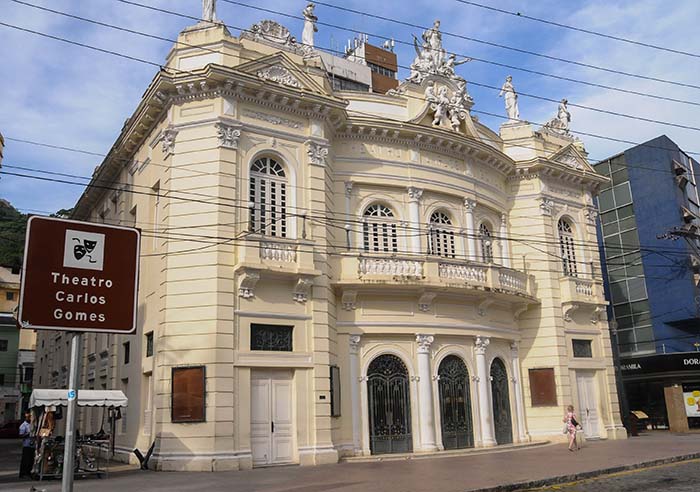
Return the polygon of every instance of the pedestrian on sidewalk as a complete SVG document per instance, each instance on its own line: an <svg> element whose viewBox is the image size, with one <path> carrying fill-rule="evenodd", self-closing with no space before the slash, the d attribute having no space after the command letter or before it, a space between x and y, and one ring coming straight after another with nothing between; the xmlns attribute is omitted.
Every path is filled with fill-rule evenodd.
<svg viewBox="0 0 700 492"><path fill-rule="evenodd" d="M569 405L563 420L565 424L565 432L568 436L569 442L568 450L574 452L574 445L578 449L580 449L577 443L576 438L577 428L579 425L576 418L573 405Z"/></svg>
<svg viewBox="0 0 700 492"><path fill-rule="evenodd" d="M24 422L20 425L19 432L20 438L22 438L22 452L20 465L19 478L23 478L26 477L31 478L31 472L34 460L34 448L31 441L31 412L26 411L24 415Z"/></svg>

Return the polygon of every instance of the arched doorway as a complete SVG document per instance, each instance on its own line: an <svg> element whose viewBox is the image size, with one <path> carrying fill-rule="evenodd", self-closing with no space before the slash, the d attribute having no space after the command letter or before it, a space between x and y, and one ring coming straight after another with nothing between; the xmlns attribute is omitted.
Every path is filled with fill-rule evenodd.
<svg viewBox="0 0 700 492"><path fill-rule="evenodd" d="M507 373L504 363L501 359L497 358L492 362L490 373L491 378L492 400L493 415L496 440L499 445L512 443L512 425L509 395L509 389Z"/></svg>
<svg viewBox="0 0 700 492"><path fill-rule="evenodd" d="M474 447L469 384L469 376L467 368L462 359L454 355L449 355L442 360L438 370L438 384L441 418L442 442L445 449L452 449Z"/></svg>
<svg viewBox="0 0 700 492"><path fill-rule="evenodd" d="M370 363L367 374L368 407L369 415L370 449L372 454L403 453L412 451L411 419L410 408L409 379L406 367L398 356L386 354L376 358Z"/></svg>

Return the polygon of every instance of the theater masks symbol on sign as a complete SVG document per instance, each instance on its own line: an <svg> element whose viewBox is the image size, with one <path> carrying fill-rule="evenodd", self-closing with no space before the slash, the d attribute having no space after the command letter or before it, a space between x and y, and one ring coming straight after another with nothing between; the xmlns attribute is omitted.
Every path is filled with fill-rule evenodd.
<svg viewBox="0 0 700 492"><path fill-rule="evenodd" d="M67 229L65 236L63 266L67 267L103 271L105 238L104 234Z"/></svg>

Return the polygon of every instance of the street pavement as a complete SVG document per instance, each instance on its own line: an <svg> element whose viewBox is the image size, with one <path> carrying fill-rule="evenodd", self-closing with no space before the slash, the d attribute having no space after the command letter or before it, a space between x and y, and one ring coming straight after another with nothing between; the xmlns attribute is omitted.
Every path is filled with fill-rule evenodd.
<svg viewBox="0 0 700 492"><path fill-rule="evenodd" d="M667 432L650 432L638 437L617 441L590 441L579 451L570 453L562 443L518 449L497 449L487 453L471 454L460 456L351 463L304 467L295 466L277 467L234 472L201 473L187 472L158 472L134 470L115 472L104 479L76 480L75 491L93 492L97 487L102 492L143 491L166 492L178 491L295 492L367 492L462 492L508 486L502 490L513 490L536 486L530 482L557 477L559 483L575 481L582 474L595 474L600 470L617 471L640 463L659 462L682 456L700 457L700 434L673 435ZM0 491L27 492L32 483L27 481L17 482L15 471L10 474L0 474ZM52 492L60 490L60 482L33 483L37 488ZM697 485L691 490L697 490L699 470L690 468L695 473L689 480ZM589 491L614 491L618 489L603 486ZM683 471L678 471L678 486L683 485ZM8 460L7 455L1 455L0 464ZM9 450L8 446L0 446L0 452ZM579 485L594 486L596 481ZM634 487L635 491L654 490ZM659 490L687 490L663 488Z"/></svg>
<svg viewBox="0 0 700 492"><path fill-rule="evenodd" d="M548 492L552 491L565 492L692 492L700 490L700 460L691 460L693 461L656 466L646 469L623 472L617 474L609 475L574 483L536 489L539 492Z"/></svg>

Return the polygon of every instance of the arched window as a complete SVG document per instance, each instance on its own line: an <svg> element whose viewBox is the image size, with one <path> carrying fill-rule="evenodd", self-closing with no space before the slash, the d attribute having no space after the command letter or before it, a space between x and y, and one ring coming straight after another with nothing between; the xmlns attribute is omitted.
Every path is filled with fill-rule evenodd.
<svg viewBox="0 0 700 492"><path fill-rule="evenodd" d="M431 215L428 233L428 244L429 254L434 255L451 258L455 258L455 247L454 232L451 228L452 224L450 218L444 213L437 211Z"/></svg>
<svg viewBox="0 0 700 492"><path fill-rule="evenodd" d="M487 223L482 223L479 227L479 238L481 249L481 260L485 263L493 263L493 251L492 234L490 228Z"/></svg>
<svg viewBox="0 0 700 492"><path fill-rule="evenodd" d="M560 249L560 253L562 261L562 265L564 274L570 276L578 276L574 244L574 238L573 229L569 221L563 218L561 218L558 223L558 229Z"/></svg>
<svg viewBox="0 0 700 492"><path fill-rule="evenodd" d="M388 207L380 204L373 204L364 211L363 218L363 242L365 251L378 252L398 252L397 229L393 213Z"/></svg>
<svg viewBox="0 0 700 492"><path fill-rule="evenodd" d="M269 157L264 157L256 160L252 165L250 171L249 193L250 211L250 230L261 234L279 237L287 237L287 182L285 173L281 164Z"/></svg>

